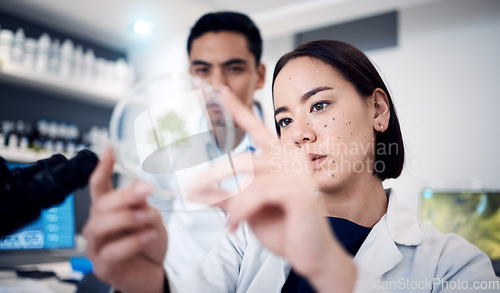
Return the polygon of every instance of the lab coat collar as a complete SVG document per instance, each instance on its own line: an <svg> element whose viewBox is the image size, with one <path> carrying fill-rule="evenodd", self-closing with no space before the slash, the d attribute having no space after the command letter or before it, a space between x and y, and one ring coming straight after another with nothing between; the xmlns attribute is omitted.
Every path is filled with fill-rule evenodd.
<svg viewBox="0 0 500 293"><path fill-rule="evenodd" d="M402 261L403 257L397 245L414 246L419 245L425 238L417 218L408 208L398 203L394 192L391 190L389 194L389 200L387 212L373 228L356 255L354 260L365 269L368 269L374 277L379 277L393 268Z"/></svg>
<svg viewBox="0 0 500 293"><path fill-rule="evenodd" d="M408 246L415 246L421 244L425 238L425 236L420 226L420 222L414 213L407 207L398 203L397 198L394 192L390 190L388 209L386 216L387 227L392 238L398 244Z"/></svg>
<svg viewBox="0 0 500 293"><path fill-rule="evenodd" d="M355 256L354 261L370 272L369 276L377 278L390 270L403 260L403 257L397 245L414 246L421 244L424 240L425 236L420 226L420 222L410 209L403 205L398 203L395 192L389 189L389 199L387 212L374 227ZM286 259L279 257L281 261L281 267L284 275L280 275L280 278L287 278L291 268Z"/></svg>

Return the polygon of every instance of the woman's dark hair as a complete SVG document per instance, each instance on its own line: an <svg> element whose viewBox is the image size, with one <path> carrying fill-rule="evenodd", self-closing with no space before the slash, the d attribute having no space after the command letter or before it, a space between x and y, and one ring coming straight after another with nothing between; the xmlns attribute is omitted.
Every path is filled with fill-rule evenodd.
<svg viewBox="0 0 500 293"><path fill-rule="evenodd" d="M250 52L255 56L256 66L260 63L262 52L262 40L259 29L251 19L246 15L238 12L223 11L221 12L214 12L203 15L195 24L191 29L187 42L187 52L190 54L192 44L195 39L208 32L212 32L229 31L243 34L247 41Z"/></svg>
<svg viewBox="0 0 500 293"><path fill-rule="evenodd" d="M388 127L385 131L376 133L375 152L375 163L382 162L383 168L374 168L374 171L382 181L388 178L396 178L401 174L404 164L404 150L403 141L398 118L389 92L380 75L372 63L363 52L351 45L340 41L330 40L318 40L305 43L280 58L275 67L273 76L272 87L274 90L274 85L277 75L289 61L299 57L306 56L321 60L334 68L341 76L354 85L358 93L363 97L367 97L371 96L376 88L382 89L388 97L390 110L390 118ZM275 121L277 132L280 136L280 129L278 123Z"/></svg>

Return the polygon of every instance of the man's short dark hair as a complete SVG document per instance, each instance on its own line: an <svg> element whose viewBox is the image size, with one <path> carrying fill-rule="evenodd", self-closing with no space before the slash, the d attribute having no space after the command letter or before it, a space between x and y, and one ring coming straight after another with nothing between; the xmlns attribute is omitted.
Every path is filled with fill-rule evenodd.
<svg viewBox="0 0 500 293"><path fill-rule="evenodd" d="M249 49L254 56L256 61L257 66L260 62L262 51L262 39L259 30L253 21L246 15L236 12L223 11L221 12L216 12L205 14L195 23L190 32L187 43L187 48L188 54L190 54L193 41L205 33L210 32L215 32L226 31L240 33L246 37Z"/></svg>

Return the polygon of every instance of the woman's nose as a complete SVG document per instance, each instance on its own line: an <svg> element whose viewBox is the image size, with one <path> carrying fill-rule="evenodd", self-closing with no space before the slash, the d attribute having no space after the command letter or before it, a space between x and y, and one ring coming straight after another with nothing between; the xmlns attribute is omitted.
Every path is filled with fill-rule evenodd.
<svg viewBox="0 0 500 293"><path fill-rule="evenodd" d="M295 125L295 130L293 135L293 139L295 143L296 146L300 147L304 144L308 142L313 142L316 140L316 136L313 129L312 125L308 122L305 123L301 125L300 126L297 122Z"/></svg>

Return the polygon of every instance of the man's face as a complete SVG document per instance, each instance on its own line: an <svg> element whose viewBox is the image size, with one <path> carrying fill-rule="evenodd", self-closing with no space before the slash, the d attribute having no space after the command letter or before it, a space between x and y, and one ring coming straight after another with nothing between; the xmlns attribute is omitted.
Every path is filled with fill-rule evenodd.
<svg viewBox="0 0 500 293"><path fill-rule="evenodd" d="M220 32L208 32L202 35L193 41L189 57L190 63L190 74L201 78L213 86L222 85L228 86L249 108L253 105L254 91L263 87L265 79L265 68L263 64L255 65L255 58L250 51L245 36L239 33L233 32L222 31Z"/></svg>

